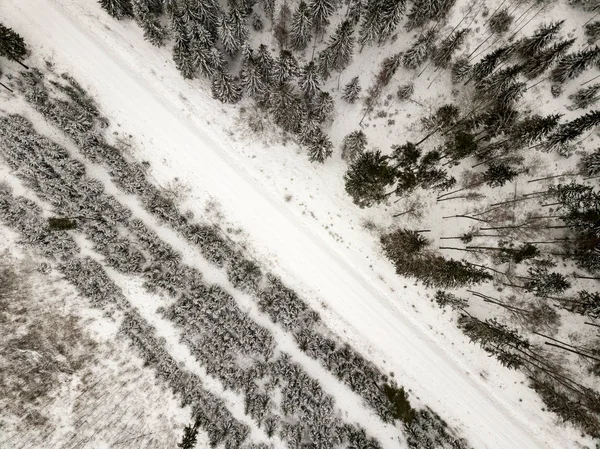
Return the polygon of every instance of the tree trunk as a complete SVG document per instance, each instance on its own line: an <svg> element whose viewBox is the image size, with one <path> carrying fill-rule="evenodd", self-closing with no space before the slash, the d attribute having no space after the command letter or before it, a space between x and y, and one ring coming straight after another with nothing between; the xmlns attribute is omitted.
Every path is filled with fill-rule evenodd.
<svg viewBox="0 0 600 449"><path fill-rule="evenodd" d="M0 86L4 87L7 90L12 93L13 91L13 90L9 88L9 87L4 84L0 82Z"/></svg>

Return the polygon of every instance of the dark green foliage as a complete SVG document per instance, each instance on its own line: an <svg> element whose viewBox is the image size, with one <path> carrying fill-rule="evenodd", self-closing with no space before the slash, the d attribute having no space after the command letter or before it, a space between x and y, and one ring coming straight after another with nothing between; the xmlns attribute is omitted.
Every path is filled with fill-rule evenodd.
<svg viewBox="0 0 600 449"><path fill-rule="evenodd" d="M328 45L319 56L319 60L320 72L324 79L328 78L330 70L335 70L340 72L346 68L351 61L354 43L353 28L350 22L345 19L337 28L335 32L330 38Z"/></svg>
<svg viewBox="0 0 600 449"><path fill-rule="evenodd" d="M488 25L490 29L493 33L499 34L503 34L507 32L510 28L514 20L514 17L510 15L508 8L505 7L499 11L494 14L489 20Z"/></svg>
<svg viewBox="0 0 600 449"><path fill-rule="evenodd" d="M362 48L366 45L376 42L383 43L393 32L400 21L405 8L405 0L368 0L362 11L362 21L359 33L359 42Z"/></svg>
<svg viewBox="0 0 600 449"><path fill-rule="evenodd" d="M133 13L136 20L140 26L144 31L144 38L149 41L153 45L158 46L162 46L167 34L160 22L156 13L152 11L150 2L146 0L133 0Z"/></svg>
<svg viewBox="0 0 600 449"><path fill-rule="evenodd" d="M309 0L308 6L312 20L313 25L315 28L318 34L322 33L329 24L329 18L332 14L336 8L336 3L332 0Z"/></svg>
<svg viewBox="0 0 600 449"><path fill-rule="evenodd" d="M459 328L467 335L472 342L477 343L487 352L493 355L505 366L511 369L518 369L522 364L521 351L530 347L530 343L524 338L519 335L516 331L498 323L496 319L482 321L467 314L464 314L459 317L458 324Z"/></svg>
<svg viewBox="0 0 600 449"><path fill-rule="evenodd" d="M52 218L48 218L48 228L52 231L62 231L76 229L77 227L77 220L68 218L50 217Z"/></svg>
<svg viewBox="0 0 600 449"><path fill-rule="evenodd" d="M579 291L577 301L573 305L572 311L591 318L596 319L600 317L600 293L596 292L591 293L587 291Z"/></svg>
<svg viewBox="0 0 600 449"><path fill-rule="evenodd" d="M513 52L514 51L512 47L501 47L488 54L472 67L471 72L471 76L477 83L492 73L498 64L508 59Z"/></svg>
<svg viewBox="0 0 600 449"><path fill-rule="evenodd" d="M186 425L184 428L184 433L181 441L176 446L182 449L194 449L197 441L197 437L198 429L195 425Z"/></svg>
<svg viewBox="0 0 600 449"><path fill-rule="evenodd" d="M413 45L404 53L402 61L403 66L408 69L415 69L423 63L431 53L433 49L433 43L436 36L434 29L430 29L418 35Z"/></svg>
<svg viewBox="0 0 600 449"><path fill-rule="evenodd" d="M410 98L414 92L414 85L411 83L403 85L402 85L398 88L396 96L397 96L398 100L403 101L410 99Z"/></svg>
<svg viewBox="0 0 600 449"><path fill-rule="evenodd" d="M359 78L360 77L356 76L344 87L342 98L349 103L353 103L357 100L362 88L361 89Z"/></svg>
<svg viewBox="0 0 600 449"><path fill-rule="evenodd" d="M27 56L27 48L23 38L10 28L7 27L0 23L0 56L6 57L7 59L15 61L20 61Z"/></svg>
<svg viewBox="0 0 600 449"><path fill-rule="evenodd" d="M366 147L367 143L367 139L365 133L361 130L357 130L345 136L342 143L342 151L341 155L342 159L350 163L355 162L363 153Z"/></svg>
<svg viewBox="0 0 600 449"><path fill-rule="evenodd" d="M600 175L600 148L597 148L596 150L583 156L580 162L580 172L586 177L594 177Z"/></svg>
<svg viewBox="0 0 600 449"><path fill-rule="evenodd" d="M267 89L254 55L250 49L249 53L242 63L242 67L240 73L240 82L243 90L252 98L259 100L266 94Z"/></svg>
<svg viewBox="0 0 600 449"><path fill-rule="evenodd" d="M452 140L446 143L445 150L445 154L452 158L454 160L458 160L473 155L477 149L477 144L473 134L463 131L457 131L453 136Z"/></svg>
<svg viewBox="0 0 600 449"><path fill-rule="evenodd" d="M384 393L389 402L390 411L394 419L399 420L406 424L410 424L414 418L416 411L411 406L408 396L403 387L398 388L394 382L390 384L386 383L383 387Z"/></svg>
<svg viewBox="0 0 600 449"><path fill-rule="evenodd" d="M377 76L377 80L376 82L379 87L383 87L388 85L397 70L400 66L401 61L402 53L397 53L385 58L382 63L380 71Z"/></svg>
<svg viewBox="0 0 600 449"><path fill-rule="evenodd" d="M275 82L280 83L284 83L295 77L299 74L299 67L298 63L296 59L290 51L286 50L281 50L279 58L275 62L273 68L273 78Z"/></svg>
<svg viewBox="0 0 600 449"><path fill-rule="evenodd" d="M549 135L558 125L562 114L552 114L547 116L532 115L516 123L514 127L510 130L511 137L517 145L533 145Z"/></svg>
<svg viewBox="0 0 600 449"><path fill-rule="evenodd" d="M289 25L291 16L291 12L289 6L285 0L280 9L279 16L274 28L274 35L279 45L279 49L282 50L287 47L289 34Z"/></svg>
<svg viewBox="0 0 600 449"><path fill-rule="evenodd" d="M597 83L582 89L580 89L576 92L568 97L573 103L574 107L577 109L584 109L595 104L600 97L597 95L600 90L600 83Z"/></svg>
<svg viewBox="0 0 600 449"><path fill-rule="evenodd" d="M320 89L320 78L316 64L312 61L311 61L303 67L300 76L299 82L299 86L302 91L307 99L313 98Z"/></svg>
<svg viewBox="0 0 600 449"><path fill-rule="evenodd" d="M468 307L469 304L468 301L455 295L451 293L438 290L435 294L434 299L440 308L444 308L450 306L452 310L463 310Z"/></svg>
<svg viewBox="0 0 600 449"><path fill-rule="evenodd" d="M255 14L252 18L252 26L253 30L257 32L261 32L263 30L264 26L263 22L260 16L259 16Z"/></svg>
<svg viewBox="0 0 600 449"><path fill-rule="evenodd" d="M548 267L529 267L528 272L531 279L525 282L523 286L526 291L530 292L539 297L544 297L561 294L571 286L570 282L561 273L555 272L549 272Z"/></svg>
<svg viewBox="0 0 600 449"><path fill-rule="evenodd" d="M526 243L516 248L512 246L503 246L499 254L499 258L501 262L507 262L511 261L518 264L526 260L529 260L539 256L540 252L536 246Z"/></svg>
<svg viewBox="0 0 600 449"><path fill-rule="evenodd" d="M450 288L457 288L477 284L492 279L490 275L483 270L453 259L445 259L426 250L429 241L414 231L400 229L381 237L381 242L384 252L394 265L399 275L415 278L423 282L427 287Z"/></svg>
<svg viewBox="0 0 600 449"><path fill-rule="evenodd" d="M269 94L269 108L274 118L275 122L285 130L296 134L300 133L303 121L306 111L306 107L305 103L289 83L279 83L277 87Z"/></svg>
<svg viewBox="0 0 600 449"><path fill-rule="evenodd" d="M517 54L522 58L527 59L537 54L542 50L546 48L559 33L565 20L555 22L551 22L550 24L543 24L536 30L532 36L521 39L515 45Z"/></svg>
<svg viewBox="0 0 600 449"><path fill-rule="evenodd" d="M231 56L235 55L239 50L242 44L242 42L236 34L234 26L234 21L232 17L224 14L218 18L217 34L225 52L226 53Z"/></svg>
<svg viewBox="0 0 600 449"><path fill-rule="evenodd" d="M291 37L290 45L293 50L300 51L304 50L312 37L312 16L307 4L304 0L302 0L292 18Z"/></svg>
<svg viewBox="0 0 600 449"><path fill-rule="evenodd" d="M453 83L461 82L471 76L472 65L469 62L468 57L461 57L456 60L452 67L451 72L451 79Z"/></svg>
<svg viewBox="0 0 600 449"><path fill-rule="evenodd" d="M409 30L419 27L424 26L428 21L433 20L439 21L444 18L454 4L456 0L415 0L411 9L407 16L407 21L406 28Z"/></svg>
<svg viewBox="0 0 600 449"><path fill-rule="evenodd" d="M544 151L556 151L562 155L569 155L572 151L572 144L573 140L577 139L581 134L589 129L600 125L600 110L594 110L579 117L565 124L560 125L555 131L548 136L542 147Z"/></svg>
<svg viewBox="0 0 600 449"><path fill-rule="evenodd" d="M523 73L527 78L531 79L541 75L556 61L560 59L569 49L574 43L576 39L570 39L561 41L560 41L545 49L533 55L527 57L524 62Z"/></svg>
<svg viewBox="0 0 600 449"><path fill-rule="evenodd" d="M211 88L213 97L224 103L237 103L241 98L241 90L239 85L226 70L217 70L212 79Z"/></svg>
<svg viewBox="0 0 600 449"><path fill-rule="evenodd" d="M368 151L362 154L355 162L351 164L347 172L344 177L346 191L352 198L354 203L361 207L368 207L376 203L382 202L386 197L386 188L394 183L395 177L395 169L388 164L389 157L382 155L378 149L377 151Z"/></svg>
<svg viewBox="0 0 600 449"><path fill-rule="evenodd" d="M491 187L501 187L513 179L518 175L518 171L513 168L509 165L505 163L501 162L492 162L484 174L484 179L487 185Z"/></svg>
<svg viewBox="0 0 600 449"><path fill-rule="evenodd" d="M452 33L442 41L433 49L432 58L433 63L436 67L445 68L449 66L453 53L461 47L470 29L465 28Z"/></svg>
<svg viewBox="0 0 600 449"><path fill-rule="evenodd" d="M130 0L99 0L101 7L105 9L109 14L119 20L125 18L133 18L133 8Z"/></svg>
<svg viewBox="0 0 600 449"><path fill-rule="evenodd" d="M310 162L316 162L323 163L328 158L332 156L332 150L333 146L330 140L326 134L322 132L322 131L319 127L316 132L311 136L311 140L308 146L309 158Z"/></svg>
<svg viewBox="0 0 600 449"><path fill-rule="evenodd" d="M568 80L574 79L597 62L600 57L600 47L596 46L596 47L570 54L560 59L550 75L550 81L557 83L563 83Z"/></svg>
<svg viewBox="0 0 600 449"><path fill-rule="evenodd" d="M448 128L452 126L457 122L460 117L460 109L456 105L450 104L446 104L441 106L431 115L423 119L423 123L427 129L434 129L438 128L443 129Z"/></svg>
<svg viewBox="0 0 600 449"><path fill-rule="evenodd" d="M591 44L595 43L599 38L600 40L600 21L593 21L595 22L588 23L585 27L585 34L588 39L588 43Z"/></svg>

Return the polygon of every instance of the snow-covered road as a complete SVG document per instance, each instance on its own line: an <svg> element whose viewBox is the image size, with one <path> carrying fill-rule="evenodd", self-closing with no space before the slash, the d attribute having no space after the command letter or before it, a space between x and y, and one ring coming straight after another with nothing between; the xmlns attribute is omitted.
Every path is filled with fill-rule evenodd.
<svg viewBox="0 0 600 449"><path fill-rule="evenodd" d="M528 423L527 409L509 408L501 396L503 391L490 389L476 373L471 372L455 347L445 350L417 325L391 305L399 296L375 286L366 274L368 268L349 261L337 248L314 232L307 218L293 212L256 181L228 155L228 150L208 126L202 129L187 119L173 99L159 94L140 74L132 59L127 59L128 43L124 41L119 51L105 46L99 36L111 31L99 27L93 30L79 22L76 13L59 0L3 0L0 4L0 18L18 30L36 48L53 49L56 61L93 86L104 109L111 112L111 118L126 125L127 131L143 133L156 152L169 161L171 174L187 180L195 180L219 200L228 217L243 224L246 231L269 252L277 255L286 270L295 272L302 281L314 287L325 300L332 311L341 316L358 335L386 356L389 369L395 372L401 384L408 386L427 404L444 416L452 416L460 422L464 434L475 448L506 449L545 449L551 447L572 447L568 439L546 434Z"/></svg>

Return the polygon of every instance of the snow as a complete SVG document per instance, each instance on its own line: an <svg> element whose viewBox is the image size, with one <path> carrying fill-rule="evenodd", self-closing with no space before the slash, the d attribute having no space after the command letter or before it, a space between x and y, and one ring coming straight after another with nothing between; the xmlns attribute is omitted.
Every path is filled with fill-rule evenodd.
<svg viewBox="0 0 600 449"><path fill-rule="evenodd" d="M0 6L0 16L26 38L41 56L51 56L54 63L85 83L118 128L139 138L138 158L150 161L158 184L167 185L176 175L190 190L186 206L200 217L205 213L202 202L214 196L228 221L243 228L256 257L301 291L311 305L325 313L326 323L396 378L417 397L461 430L475 448L577 448L577 441L588 442L567 426L557 426L553 414L540 411L541 402L525 385L525 376L502 368L477 348L469 345L447 316L429 306L424 290L396 277L390 264L380 258L375 243L358 225L377 211L357 211L343 192L340 161L333 161L325 167L310 165L303 154L297 155L287 146L266 147L234 134L238 124L232 114L236 107L224 106L211 99L206 82L181 80L166 50L153 48L141 39L141 31L132 23L117 23L102 12L96 3L79 0L5 0ZM287 192L293 196L289 203L282 198Z"/></svg>

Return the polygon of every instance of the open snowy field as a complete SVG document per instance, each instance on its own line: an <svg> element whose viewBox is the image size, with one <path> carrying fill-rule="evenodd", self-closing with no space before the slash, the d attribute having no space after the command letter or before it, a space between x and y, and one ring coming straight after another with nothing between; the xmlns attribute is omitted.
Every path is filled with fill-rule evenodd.
<svg viewBox="0 0 600 449"><path fill-rule="evenodd" d="M455 328L452 317L433 306L425 289L397 276L380 252L377 239L360 224L376 215L376 210L359 210L345 194L342 181L343 163L335 158L324 167L311 164L293 149L295 144L264 143L251 135L237 115L243 105L223 106L211 97L207 82L182 80L166 50L149 46L133 22L115 22L92 0L3 0L0 4L0 18L21 34L34 51L30 63L42 68L49 60L57 73L69 72L89 91L111 123L107 133L129 142L128 157L149 163L148 177L160 187L181 186L180 208L221 228L265 270L277 275L319 313L324 325L410 392L412 404L431 408L475 448L505 449L588 448L593 442L545 410L542 402L528 387L525 375L504 368ZM101 181L105 189L170 246L182 254L183 263L202 273L204 281L224 286L244 313L273 335L275 351L284 351L314 378L322 381L324 393L333 398L339 414L348 422L360 424L386 448L407 447L400 427L380 421L373 411L362 406L362 398L300 349L292 334L256 306L250 295L231 283L222 270L211 265L202 254L185 239L144 210L134 196L119 191L107 171L87 162L87 172ZM140 281L107 269L111 279L122 291L133 309L157 330L170 356L200 378L209 393L223 399L232 416L249 427L252 441L284 446L282 439L273 440L246 415L243 395L230 391L208 371L183 342L183 331L161 315L175 300L164 301L146 292ZM39 132L77 152L71 142L39 118L23 100L2 93L0 107L5 113L19 113L29 118ZM16 189L25 190L10 170L1 170L0 175ZM170 420L184 423L186 413L171 404ZM80 245L101 262L82 237ZM93 443L93 435L81 447L104 447ZM40 440L35 447L48 447Z"/></svg>

